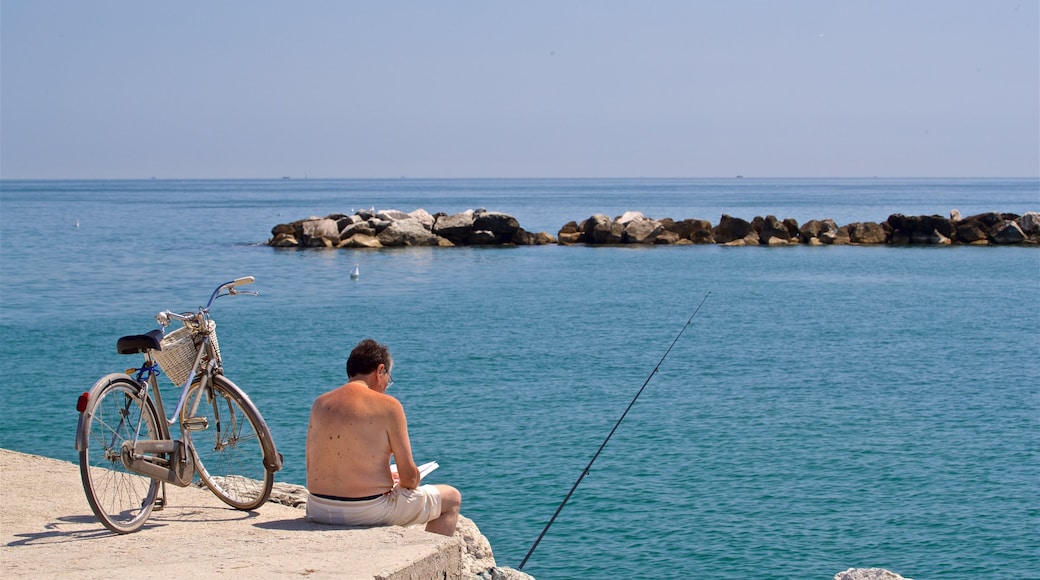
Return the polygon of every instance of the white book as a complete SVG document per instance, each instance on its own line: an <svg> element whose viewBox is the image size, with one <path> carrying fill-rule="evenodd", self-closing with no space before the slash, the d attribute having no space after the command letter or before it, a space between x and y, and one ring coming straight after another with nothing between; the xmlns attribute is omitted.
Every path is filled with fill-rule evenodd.
<svg viewBox="0 0 1040 580"><path fill-rule="evenodd" d="M439 463L433 461L418 465L420 480L433 471L439 467ZM390 467L392 473L396 475L398 470L396 464L391 464Z"/></svg>

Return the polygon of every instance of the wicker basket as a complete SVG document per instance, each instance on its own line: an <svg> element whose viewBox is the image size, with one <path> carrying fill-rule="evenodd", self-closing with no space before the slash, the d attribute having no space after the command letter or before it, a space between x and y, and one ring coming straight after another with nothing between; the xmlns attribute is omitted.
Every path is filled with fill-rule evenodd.
<svg viewBox="0 0 1040 580"><path fill-rule="evenodd" d="M185 383L194 364L198 351L197 343L201 345L201 338L194 335L191 328L184 326L164 336L161 342L162 350L151 352L162 370L176 386L180 386ZM208 325L208 334L214 351L219 359L219 350L215 330L215 322L209 320Z"/></svg>

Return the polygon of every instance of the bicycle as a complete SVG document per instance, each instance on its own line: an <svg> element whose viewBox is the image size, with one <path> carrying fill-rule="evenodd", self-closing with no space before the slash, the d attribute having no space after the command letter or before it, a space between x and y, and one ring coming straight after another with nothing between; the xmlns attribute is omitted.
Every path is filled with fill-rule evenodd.
<svg viewBox="0 0 1040 580"><path fill-rule="evenodd" d="M260 413L245 393L223 374L222 361L210 309L217 297L258 293L240 291L235 288L255 281L250 275L223 284L213 291L206 306L180 314L165 310L155 317L161 328L141 335L130 335L117 339L118 354L144 354L143 366L104 376L78 398L79 421L76 440L82 483L92 511L106 528L121 535L141 529L153 510L166 506L166 482L185 488L192 483L197 472L204 485L228 505L249 512L269 500L275 472L282 468L282 458ZM174 413L167 419L157 376L163 372L181 391ZM184 324L168 334L164 330L174 319ZM181 438L173 439L170 428L178 422ZM157 499L161 483L163 495Z"/></svg>

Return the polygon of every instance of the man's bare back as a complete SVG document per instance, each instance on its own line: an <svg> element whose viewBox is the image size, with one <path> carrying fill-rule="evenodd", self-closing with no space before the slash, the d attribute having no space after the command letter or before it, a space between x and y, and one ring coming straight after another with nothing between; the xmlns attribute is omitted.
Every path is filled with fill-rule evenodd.
<svg viewBox="0 0 1040 580"><path fill-rule="evenodd" d="M389 467L391 454L395 451L391 446L391 439L395 438L402 442L395 455L399 473L405 476L409 470L403 463L410 463L416 477L402 480L403 486L413 489L418 485L417 471L412 460L406 432L400 429L404 414L400 403L393 397L371 390L363 381L352 381L332 391L319 396L312 407L307 443L307 487L313 493L345 497L365 497L389 491L395 483Z"/></svg>

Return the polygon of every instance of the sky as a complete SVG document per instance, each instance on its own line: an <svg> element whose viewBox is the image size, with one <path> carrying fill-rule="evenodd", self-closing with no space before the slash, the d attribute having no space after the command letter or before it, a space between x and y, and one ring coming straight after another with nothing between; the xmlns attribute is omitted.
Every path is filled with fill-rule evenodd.
<svg viewBox="0 0 1040 580"><path fill-rule="evenodd" d="M0 179L229 178L682 177L1035 177L1040 173L1040 0L685 0L579 1L575 0L394 2L221 0L167 2L132 0L0 0Z"/></svg>

